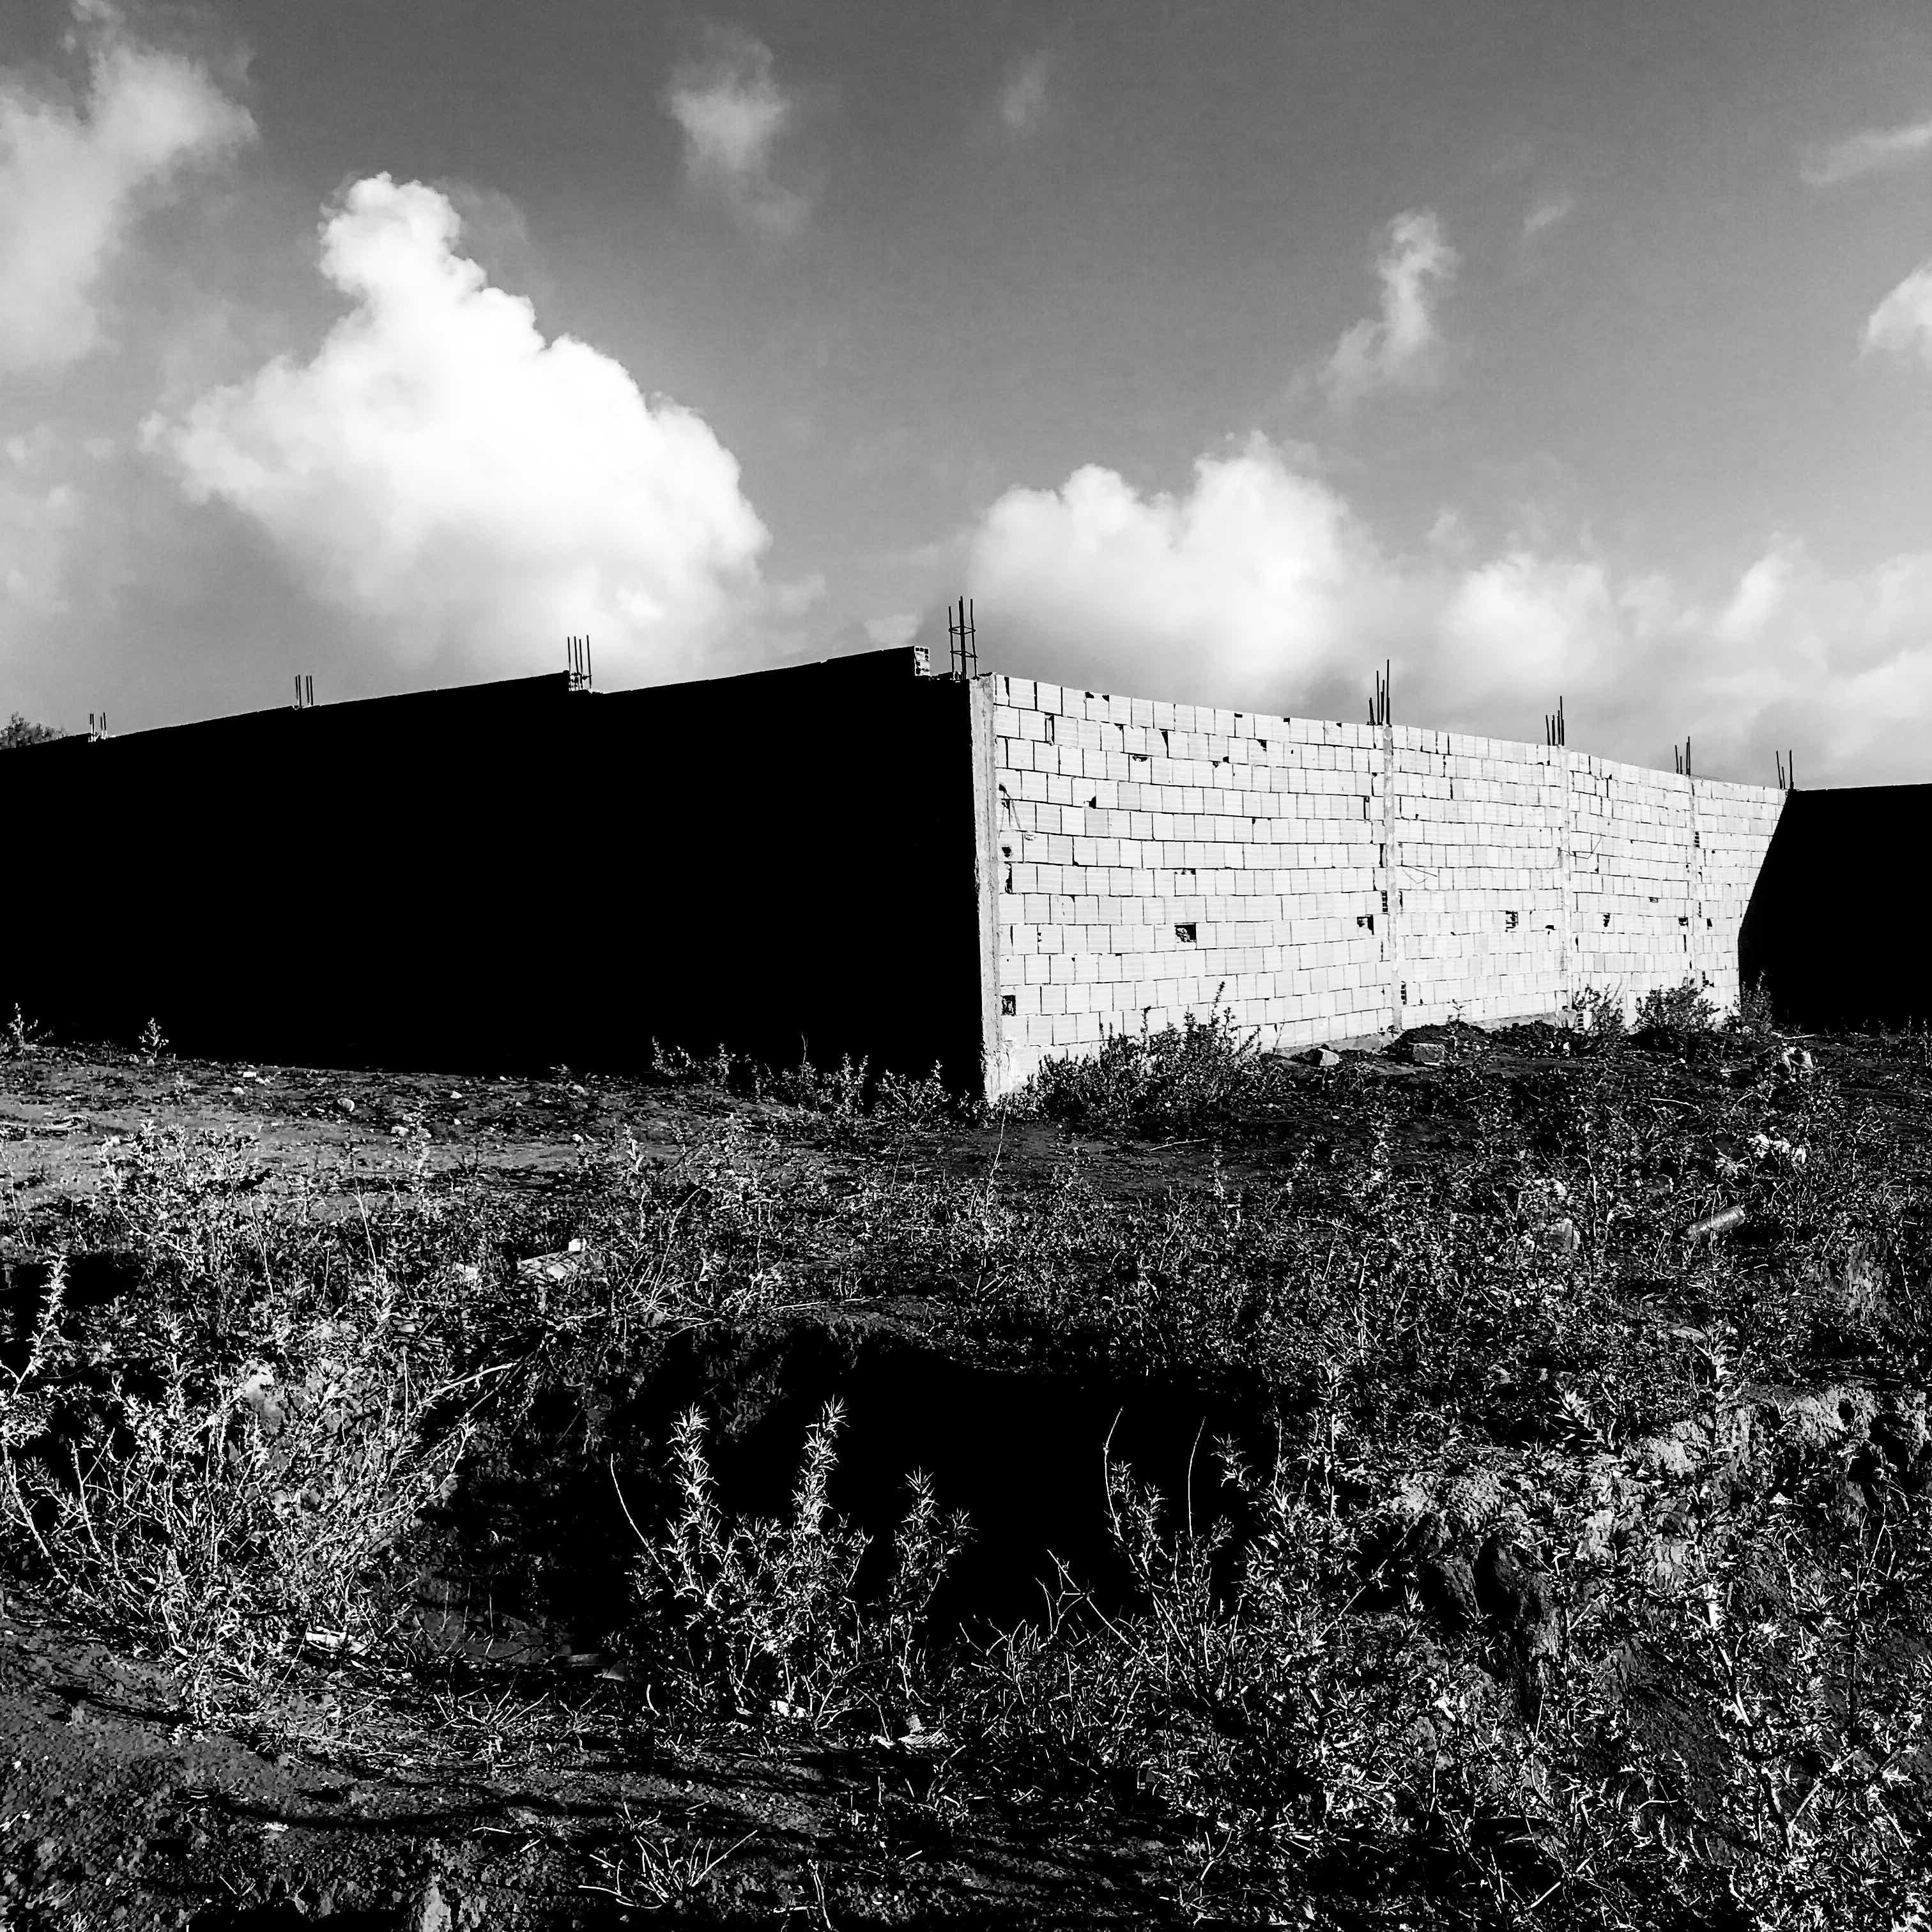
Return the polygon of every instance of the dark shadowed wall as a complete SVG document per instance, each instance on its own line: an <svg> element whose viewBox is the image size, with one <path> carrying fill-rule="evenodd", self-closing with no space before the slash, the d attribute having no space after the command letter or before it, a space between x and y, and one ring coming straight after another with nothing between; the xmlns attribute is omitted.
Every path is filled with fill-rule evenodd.
<svg viewBox="0 0 1932 1932"><path fill-rule="evenodd" d="M617 694L572 694L564 676L223 719L92 743L80 738L0 754L0 1004L70 1034L132 1039L151 1014L181 1051L297 1061L501 1069L544 1064L632 1066L647 1059L652 1037L705 1051L722 1042L777 1064L866 1053L879 1065L976 1082L982 1054L981 957L968 687L919 674L910 649L719 680Z"/></svg>
<svg viewBox="0 0 1932 1932"><path fill-rule="evenodd" d="M1790 793L1756 884L1741 931L1740 969L1745 985L1764 983L1778 1018L1788 1024L1820 1028L1932 1022L1932 970L1928 968L1926 908L1916 890L1916 856L1932 848L1932 786L1886 786Z"/></svg>

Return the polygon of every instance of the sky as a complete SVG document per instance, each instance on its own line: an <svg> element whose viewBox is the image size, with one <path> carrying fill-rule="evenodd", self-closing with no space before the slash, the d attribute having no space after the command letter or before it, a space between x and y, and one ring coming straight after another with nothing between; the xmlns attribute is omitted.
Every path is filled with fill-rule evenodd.
<svg viewBox="0 0 1932 1932"><path fill-rule="evenodd" d="M1854 0L1468 0L1456 8L1380 0L771 0L725 10L637 0L7 0L0 10L0 712L122 730L286 702L300 673L326 700L562 668L566 636L588 633L602 688L727 673L922 640L944 661L947 600L973 596L982 669L1291 716L1364 716L1376 668L1392 660L1396 720L1534 740L1561 694L1571 746L1664 766L1688 736L1698 772L1768 783L1785 747L1803 784L1932 779L1932 11Z"/></svg>

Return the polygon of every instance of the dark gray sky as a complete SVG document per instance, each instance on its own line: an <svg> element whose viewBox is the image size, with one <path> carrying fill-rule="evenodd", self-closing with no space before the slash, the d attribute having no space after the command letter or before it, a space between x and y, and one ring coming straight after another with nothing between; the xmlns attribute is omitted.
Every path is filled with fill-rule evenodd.
<svg viewBox="0 0 1932 1932"><path fill-rule="evenodd" d="M755 4L726 9L520 0L214 0L196 8L14 0L0 16L0 706L75 722L105 706L118 728L279 700L301 670L328 697L560 665L566 632L592 634L602 682L646 682L932 635L945 598L975 595L985 664L1247 708L1356 713L1382 658L1396 658L1399 716L1532 738L1561 690L1576 744L1659 763L1690 731L1704 768L1768 779L1772 746L1796 745L1805 778L1932 777L1922 745L1932 679L1932 16L1922 4Z"/></svg>

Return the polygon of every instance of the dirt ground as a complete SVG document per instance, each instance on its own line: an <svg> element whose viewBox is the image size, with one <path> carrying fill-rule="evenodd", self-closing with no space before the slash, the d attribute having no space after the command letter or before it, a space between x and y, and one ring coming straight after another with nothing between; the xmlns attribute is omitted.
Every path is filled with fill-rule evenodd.
<svg viewBox="0 0 1932 1932"><path fill-rule="evenodd" d="M1134 1922L1139 1916L1118 1840L1084 1869L993 1841L928 1863L922 1846L894 1841L883 1786L918 1769L904 1752L788 1756L748 1750L662 1766L630 1742L590 1669L532 1658L532 1672L577 1703L583 1720L572 1747L548 1740L527 1755L479 1723L390 1720L388 1734L323 1754L258 1749L242 1738L188 1730L171 1718L168 1678L152 1660L116 1656L64 1627L42 1602L14 1595L0 1630L0 1922L11 1925L278 1928L327 1918L350 1929L620 1924L655 1903L636 1844L675 1843L700 1859L724 1853L730 1869L710 1888L704 1922L919 1923L930 1917L991 1925ZM465 1738L489 1740L484 1755L466 1755ZM1056 1901L1078 1900L1064 1922Z"/></svg>
<svg viewBox="0 0 1932 1932"><path fill-rule="evenodd" d="M46 1597L16 1588L0 1610L0 1932L38 1927L286 1928L318 1919L393 1932L658 1923L1044 1925L1168 1922L1172 1904L1150 1888L1161 1827L1106 1824L1036 1841L993 1821L962 1818L940 1836L917 1802L938 1738L878 1738L855 1747L778 1743L767 1732L674 1754L638 1714L619 1664L475 1604L451 1606L450 1638L502 1665L489 1696L442 1701L403 1682L343 1687L339 1708L281 1712L282 1723L232 1733L188 1727L162 1659L112 1652L64 1622ZM486 1078L329 1071L46 1049L0 1065L0 1266L25 1258L14 1231L98 1189L104 1150L148 1124L238 1138L271 1191L296 1189L349 1213L358 1188L448 1178L539 1196L564 1184L591 1146L628 1133L646 1149L672 1153L707 1121L761 1106L717 1093L572 1072ZM952 1129L923 1141L922 1158L959 1173L997 1163L1023 1185L1076 1155L1105 1191L1144 1195L1214 1169L1268 1171L1331 1129L1313 1075L1269 1118L1229 1138L1081 1139L1050 1124ZM1886 1058L1815 1043L1856 1101L1893 1116L1900 1159L1922 1172L1929 1164L1925 1087ZM805 1135L788 1155L856 1185L866 1156L831 1135ZM1428 1080L1428 1067L1364 1060L1363 1078ZM1429 1157L1426 1121L1406 1156ZM330 1740L296 1749L291 1733Z"/></svg>
<svg viewBox="0 0 1932 1932"><path fill-rule="evenodd" d="M538 1186L573 1162L586 1138L628 1124L646 1141L671 1117L656 1090L562 1075L554 1081L454 1079L442 1077L164 1060L149 1064L137 1057L49 1054L23 1060L0 1070L0 1191L13 1190L23 1210L49 1198L86 1192L98 1184L101 1146L154 1119L188 1133L212 1131L248 1136L274 1177L307 1177L331 1191L418 1162L430 1174L487 1174L512 1186Z"/></svg>
<svg viewBox="0 0 1932 1932"><path fill-rule="evenodd" d="M326 1918L350 1932L692 1922L834 1926L945 1922L998 1926L1142 1922L1152 1905L1136 1886L1135 1846L1114 1834L1084 1854L953 1831L938 1849L905 1829L926 1747L880 1738L871 1749L784 1750L747 1730L742 1746L664 1760L593 1656L572 1653L555 1633L459 1616L458 1642L484 1645L522 1674L523 1691L489 1708L369 1701L331 1728L356 1740L308 1752L182 1725L169 1672L156 1658L115 1654L64 1622L44 1595L14 1589L0 1617L0 1927L281 1928ZM270 1192L303 1187L322 1209L409 1175L461 1179L538 1195L566 1178L590 1142L626 1134L664 1154L718 1114L762 1110L715 1094L571 1072L486 1079L147 1059L128 1053L46 1051L0 1066L0 1264L11 1258L7 1229L98 1190L104 1150L148 1123L242 1141ZM1066 1142L1053 1129L952 1134L938 1158L970 1166L998 1156L1014 1173ZM1126 1187L1156 1184L1174 1150L1125 1150L1116 1177ZM575 1714L567 1732L519 1724L518 1705L541 1693ZM853 1164L846 1152L805 1146L797 1154L837 1180Z"/></svg>

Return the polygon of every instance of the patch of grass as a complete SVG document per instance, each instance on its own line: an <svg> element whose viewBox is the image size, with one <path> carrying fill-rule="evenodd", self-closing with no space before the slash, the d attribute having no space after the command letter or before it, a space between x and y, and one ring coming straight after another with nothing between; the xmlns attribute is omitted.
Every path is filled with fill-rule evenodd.
<svg viewBox="0 0 1932 1932"><path fill-rule="evenodd" d="M1081 1126L1082 1152L1036 1128L1030 1157L932 1159L940 1102L932 1084L813 1075L820 1114L704 1108L677 1147L602 1146L543 1198L518 1202L407 1171L358 1196L272 1187L246 1143L149 1132L110 1149L100 1202L45 1229L50 1286L4 1336L0 1413L13 1561L35 1565L104 1628L158 1637L199 1670L202 1708L226 1711L318 1652L408 1662L398 1576L434 1555L530 1613L596 1557L628 1582L601 1641L625 1664L609 1694L653 1739L748 1730L766 1748L872 1753L936 1838L1012 1823L1093 1850L1132 1834L1159 1910L1214 1923L1307 1922L1311 1913L1550 1928L1906 1927L1924 1919L1932 1856L1932 1310L1929 1171L1874 1091L1908 1101L1924 1084L1918 1042L1862 1046L1883 1079L1854 1092L1760 1029L1712 1027L1689 991L1645 1022L1670 1037L1575 1053L1564 1036L1395 1076L1363 1066L1290 1075L1220 1019L1130 1042L1037 1083L1036 1114ZM720 1440L784 1397L784 1343L809 1330L830 1361L898 1305L920 1311L904 1348L1226 1420L1229 1438L1162 1496L1117 1462L1091 1492L1105 1561L1047 1566L1042 1611L1003 1628L934 1626L940 1582L970 1581L976 1550L940 1510L946 1472L864 1522L842 1509L842 1410L819 1411L788 1503L761 1514L716 1472ZM646 1831L609 1853L601 1882L628 1904L704 1910L716 1857ZM492 1762L542 1732L544 1690L448 1671L447 1726ZM1211 1141L1149 1177L1149 1149L1111 1166L1094 1136Z"/></svg>
<svg viewBox="0 0 1932 1932"><path fill-rule="evenodd" d="M620 1909L652 1912L703 1910L716 1884L718 1874L756 1834L747 1834L727 1846L711 1840L682 1846L670 1833L654 1834L638 1825L626 1807L624 1846L615 1856L594 1854L599 1878L579 1888L586 1893L610 1898Z"/></svg>
<svg viewBox="0 0 1932 1932"><path fill-rule="evenodd" d="M722 1094L739 1094L828 1117L835 1123L848 1126L869 1115L890 1126L936 1127L968 1115L973 1110L946 1086L938 1063L921 1078L884 1070L874 1075L868 1059L842 1056L836 1067L820 1068L806 1049L795 1066L775 1070L721 1046L712 1056L699 1060L680 1047L665 1047L653 1040L651 1066L653 1078L675 1086L708 1085Z"/></svg>

